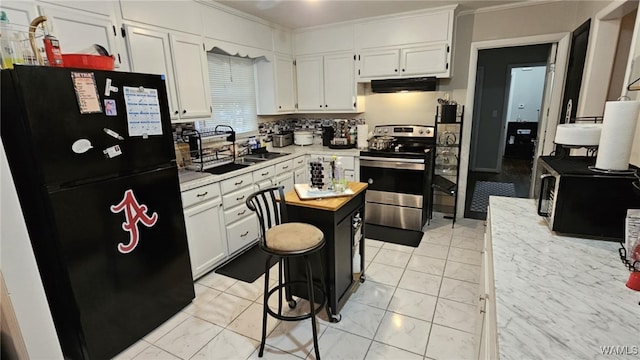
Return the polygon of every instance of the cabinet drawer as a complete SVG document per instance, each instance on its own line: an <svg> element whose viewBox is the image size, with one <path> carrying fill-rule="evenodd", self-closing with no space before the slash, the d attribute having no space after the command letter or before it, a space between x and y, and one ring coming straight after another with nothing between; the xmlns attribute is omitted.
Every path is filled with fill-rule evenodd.
<svg viewBox="0 0 640 360"><path fill-rule="evenodd" d="M245 247L249 244L255 241L258 237L258 221L254 213L254 215L243 218L243 219L227 227L227 243L230 255L231 254ZM257 264L256 264L256 266L262 266Z"/></svg>
<svg viewBox="0 0 640 360"><path fill-rule="evenodd" d="M252 173L241 175L221 182L222 193L227 194L249 185L252 183Z"/></svg>
<svg viewBox="0 0 640 360"><path fill-rule="evenodd" d="M277 164L275 166L275 175L279 175L288 172L292 172L293 168L293 162L292 160L288 160Z"/></svg>
<svg viewBox="0 0 640 360"><path fill-rule="evenodd" d="M240 204L245 203L246 199L255 191L252 185L247 187L240 190L229 194L223 195L222 199L224 208L229 209L235 206Z"/></svg>
<svg viewBox="0 0 640 360"><path fill-rule="evenodd" d="M254 182L258 182L266 179L271 178L275 175L275 168L274 166L270 166L265 168L264 168L253 172L253 178Z"/></svg>
<svg viewBox="0 0 640 360"><path fill-rule="evenodd" d="M220 196L220 192L219 183L214 183L186 191L181 192L183 207L184 208L215 198Z"/></svg>
<svg viewBox="0 0 640 360"><path fill-rule="evenodd" d="M230 224L240 219L254 214L245 204L242 204L237 206L230 209L224 211L225 224Z"/></svg>
<svg viewBox="0 0 640 360"><path fill-rule="evenodd" d="M304 166L306 162L305 157L306 156L302 155L293 159L293 164L294 168L299 168Z"/></svg>

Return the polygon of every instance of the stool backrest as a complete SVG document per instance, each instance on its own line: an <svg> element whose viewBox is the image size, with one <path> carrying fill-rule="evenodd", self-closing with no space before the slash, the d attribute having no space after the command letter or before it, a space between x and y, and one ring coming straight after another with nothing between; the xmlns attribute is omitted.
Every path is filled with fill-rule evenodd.
<svg viewBox="0 0 640 360"><path fill-rule="evenodd" d="M278 187L271 187L260 190L250 195L246 200L247 207L252 211L256 212L260 226L260 240L264 245L266 229L267 230L277 225L287 222L286 204L284 203L284 189L283 185ZM283 199L282 201L277 200L279 199Z"/></svg>

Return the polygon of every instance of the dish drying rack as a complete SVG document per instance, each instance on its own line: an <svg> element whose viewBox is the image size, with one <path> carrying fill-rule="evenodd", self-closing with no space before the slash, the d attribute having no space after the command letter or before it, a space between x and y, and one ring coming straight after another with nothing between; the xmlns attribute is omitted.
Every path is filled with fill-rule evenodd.
<svg viewBox="0 0 640 360"><path fill-rule="evenodd" d="M235 131L229 126L223 125L219 125L212 129L208 129L194 130L196 129L183 130L181 134L177 136L176 142L188 144L191 160L189 164L185 166L188 169L202 172L207 169L235 162L236 158L235 153Z"/></svg>

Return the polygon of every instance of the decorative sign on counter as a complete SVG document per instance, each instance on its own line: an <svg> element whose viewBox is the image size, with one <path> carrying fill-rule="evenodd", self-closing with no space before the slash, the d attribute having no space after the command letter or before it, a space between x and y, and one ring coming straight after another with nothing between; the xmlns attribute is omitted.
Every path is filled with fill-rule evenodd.
<svg viewBox="0 0 640 360"><path fill-rule="evenodd" d="M294 188L298 196L302 200L306 200L337 197L346 196L350 196L354 194L353 190L348 188L343 192L339 192L331 190L325 190L311 187L307 184L294 184Z"/></svg>

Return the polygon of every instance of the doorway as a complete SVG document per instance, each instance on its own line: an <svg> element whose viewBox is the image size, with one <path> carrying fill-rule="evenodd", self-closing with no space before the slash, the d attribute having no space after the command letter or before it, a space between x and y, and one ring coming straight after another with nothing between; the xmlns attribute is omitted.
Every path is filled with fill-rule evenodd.
<svg viewBox="0 0 640 360"><path fill-rule="evenodd" d="M541 117L547 65L552 47L551 43L534 45L506 47L479 50L478 55L474 104L474 117L471 137L470 160L467 179L464 217L486 220L486 210L489 195L494 195L527 198L529 194L533 162Z"/></svg>

